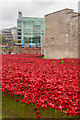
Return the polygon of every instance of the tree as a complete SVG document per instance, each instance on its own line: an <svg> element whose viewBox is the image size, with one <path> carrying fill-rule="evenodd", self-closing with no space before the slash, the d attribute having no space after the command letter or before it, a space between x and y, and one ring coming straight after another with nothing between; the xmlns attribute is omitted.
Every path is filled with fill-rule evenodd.
<svg viewBox="0 0 80 120"><path fill-rule="evenodd" d="M2 43L6 43L6 41L5 37L1 34L0 35L0 45Z"/></svg>
<svg viewBox="0 0 80 120"><path fill-rule="evenodd" d="M16 40L12 40L12 44L16 43Z"/></svg>

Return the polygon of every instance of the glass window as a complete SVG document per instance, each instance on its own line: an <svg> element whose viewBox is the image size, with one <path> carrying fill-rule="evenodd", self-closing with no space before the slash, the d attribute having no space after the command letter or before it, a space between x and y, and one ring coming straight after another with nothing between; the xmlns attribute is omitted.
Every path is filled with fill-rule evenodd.
<svg viewBox="0 0 80 120"><path fill-rule="evenodd" d="M18 31L21 31L21 29L18 29Z"/></svg>
<svg viewBox="0 0 80 120"><path fill-rule="evenodd" d="M18 33L18 35L21 35L21 33Z"/></svg>
<svg viewBox="0 0 80 120"><path fill-rule="evenodd" d="M18 37L18 39L21 39L21 37Z"/></svg>

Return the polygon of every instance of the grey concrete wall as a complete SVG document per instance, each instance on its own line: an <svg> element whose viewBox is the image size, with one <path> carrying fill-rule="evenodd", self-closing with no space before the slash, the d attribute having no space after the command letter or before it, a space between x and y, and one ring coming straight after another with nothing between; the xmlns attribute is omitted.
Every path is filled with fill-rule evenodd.
<svg viewBox="0 0 80 120"><path fill-rule="evenodd" d="M44 54L46 58L54 58L52 59L57 58L55 59L60 58L74 58L78 57L78 18L76 14L77 13L72 12L74 11L70 9L64 9L64 10L57 12L47 15L45 15L45 51L44 49L45 53Z"/></svg>
<svg viewBox="0 0 80 120"><path fill-rule="evenodd" d="M45 51L45 38L44 36L41 40L41 54L44 55Z"/></svg>

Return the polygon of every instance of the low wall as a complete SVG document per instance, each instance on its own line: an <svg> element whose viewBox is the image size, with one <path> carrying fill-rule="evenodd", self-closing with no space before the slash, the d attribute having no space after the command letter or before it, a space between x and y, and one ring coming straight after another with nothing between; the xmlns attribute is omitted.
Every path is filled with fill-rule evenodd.
<svg viewBox="0 0 80 120"><path fill-rule="evenodd" d="M21 48L21 46L13 46L12 45L11 50L7 50L6 48L5 52L3 49L2 52L9 53L11 51L13 53L19 53L17 54L21 53L30 54L35 54L40 55L41 53L41 47L35 48L37 47L30 47L32 48L27 47Z"/></svg>

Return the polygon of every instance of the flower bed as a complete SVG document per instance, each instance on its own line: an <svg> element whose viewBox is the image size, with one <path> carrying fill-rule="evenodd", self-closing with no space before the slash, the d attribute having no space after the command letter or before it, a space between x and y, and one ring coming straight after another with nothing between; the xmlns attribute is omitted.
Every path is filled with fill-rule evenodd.
<svg viewBox="0 0 80 120"><path fill-rule="evenodd" d="M41 55L2 55L2 90L5 94L3 95L6 96L8 91L9 94L20 95L24 95L24 97L21 101L22 104L25 103L25 105L29 105L31 103L35 104L36 109L35 107L34 111L36 115L37 113L38 118L41 118L40 112L38 110L40 106L43 109L47 109L47 107L54 108L52 109L56 108L58 111L62 111L65 112L66 115L73 115L71 116L79 115L79 105L80 105L79 101L78 97L79 99L79 69L80 71L79 64L79 60L77 59L58 59L60 60L52 59L41 59ZM20 101L17 98L16 102Z"/></svg>

